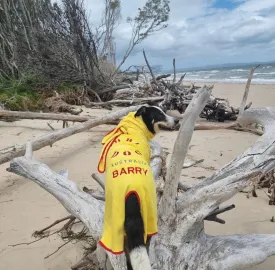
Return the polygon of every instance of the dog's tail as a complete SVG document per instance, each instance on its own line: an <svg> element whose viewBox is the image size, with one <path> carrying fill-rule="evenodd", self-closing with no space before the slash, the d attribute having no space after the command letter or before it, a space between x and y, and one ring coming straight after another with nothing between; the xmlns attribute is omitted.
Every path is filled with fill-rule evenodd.
<svg viewBox="0 0 275 270"><path fill-rule="evenodd" d="M127 239L127 244L129 252L130 260L133 270L152 270L146 247L144 241L144 227L143 220L141 215L139 202L137 196L133 193L127 197L125 207L125 228Z"/></svg>

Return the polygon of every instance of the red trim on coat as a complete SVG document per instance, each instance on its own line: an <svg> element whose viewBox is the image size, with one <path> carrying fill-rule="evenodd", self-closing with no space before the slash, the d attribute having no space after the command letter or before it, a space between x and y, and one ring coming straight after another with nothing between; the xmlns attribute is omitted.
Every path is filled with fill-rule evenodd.
<svg viewBox="0 0 275 270"><path fill-rule="evenodd" d="M110 252L115 255L119 255L123 253L125 251L115 252L108 248L100 241L99 242L100 246L109 252Z"/></svg>
<svg viewBox="0 0 275 270"><path fill-rule="evenodd" d="M108 135L113 132L116 128L115 128L111 130L103 137L109 136ZM104 143L101 144L104 145Z"/></svg>
<svg viewBox="0 0 275 270"><path fill-rule="evenodd" d="M98 172L103 173L105 172L106 166L106 161L108 152L113 144L119 136L123 134L123 133L120 134L114 137L114 139L108 143L105 147L100 159L99 163L98 164ZM101 162L103 158L105 158L104 163L104 169L101 171L99 168ZM117 133L118 131L122 132L120 128L114 133Z"/></svg>
<svg viewBox="0 0 275 270"><path fill-rule="evenodd" d="M150 236L148 237L156 235L158 232L154 232L156 233L148 234L147 233L147 237Z"/></svg>
<svg viewBox="0 0 275 270"><path fill-rule="evenodd" d="M137 196L139 204L142 204L140 202L140 198L137 192L135 191L131 191L127 193L125 197L125 200L127 200L127 199L131 194L135 194Z"/></svg>

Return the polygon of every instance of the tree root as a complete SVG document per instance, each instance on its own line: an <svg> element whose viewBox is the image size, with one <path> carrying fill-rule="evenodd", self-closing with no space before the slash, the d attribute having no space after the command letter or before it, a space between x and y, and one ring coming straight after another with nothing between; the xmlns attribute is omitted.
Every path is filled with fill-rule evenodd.
<svg viewBox="0 0 275 270"><path fill-rule="evenodd" d="M39 237L39 238L33 241L15 244L10 246L14 247L22 245L30 245L40 241L43 239L47 238L55 234L61 233L61 238L66 241L65 243L60 246L53 252L46 256L45 259L47 259L58 252L61 248L74 241L78 242L81 241L85 242L85 244L89 246L83 249L87 251L86 252L94 251L96 247L96 243L93 237L89 235L88 234L88 230L84 224L82 230L79 232L74 232L73 230L73 226L77 224L82 223L81 221L76 221L76 218L71 215L60 219L59 219L54 222L48 226L40 230L36 231L31 235L36 238ZM51 233L48 230L61 223L67 220L68 220L60 229Z"/></svg>
<svg viewBox="0 0 275 270"><path fill-rule="evenodd" d="M58 252L60 249L69 243L73 241L71 240L70 240L66 242L57 248L56 250L45 257L43 258L46 259L47 259Z"/></svg>
<svg viewBox="0 0 275 270"><path fill-rule="evenodd" d="M270 171L270 172L262 174L259 178L256 183L253 184L250 190L246 191L241 191L242 193L246 193L246 197L249 199L251 194L254 197L258 197L257 193L257 189L259 189L263 191L267 196L269 199L269 205L275 205L275 177L274 172L275 174L275 169L274 169ZM268 188L268 192L265 191L264 188Z"/></svg>
<svg viewBox="0 0 275 270"><path fill-rule="evenodd" d="M68 216L61 219L57 220L48 226L42 229L43 230L35 231L32 236L35 237L40 237L44 235L45 235L45 231L46 231L60 223L69 219L69 223L72 219L76 219L71 215ZM64 228L67 223L62 227Z"/></svg>

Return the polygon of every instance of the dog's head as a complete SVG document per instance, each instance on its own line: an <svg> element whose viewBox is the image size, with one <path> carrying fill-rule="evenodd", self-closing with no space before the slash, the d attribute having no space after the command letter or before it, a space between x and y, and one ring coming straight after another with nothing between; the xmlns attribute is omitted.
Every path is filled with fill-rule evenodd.
<svg viewBox="0 0 275 270"><path fill-rule="evenodd" d="M154 106L143 106L138 109L138 110L135 115L135 117L141 116L148 129L151 133L155 134L160 131L159 125L161 125L166 126L170 128L174 128L179 122L179 120L165 114L163 110L158 107Z"/></svg>

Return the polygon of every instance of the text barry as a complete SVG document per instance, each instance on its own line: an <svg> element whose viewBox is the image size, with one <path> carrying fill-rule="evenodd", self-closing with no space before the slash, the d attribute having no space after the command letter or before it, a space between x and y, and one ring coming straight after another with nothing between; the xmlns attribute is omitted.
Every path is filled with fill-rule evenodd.
<svg viewBox="0 0 275 270"><path fill-rule="evenodd" d="M127 168L123 168L116 170L115 169L112 173L114 179L115 178L122 175L135 174L145 175L146 177L148 170L140 167L125 167Z"/></svg>

